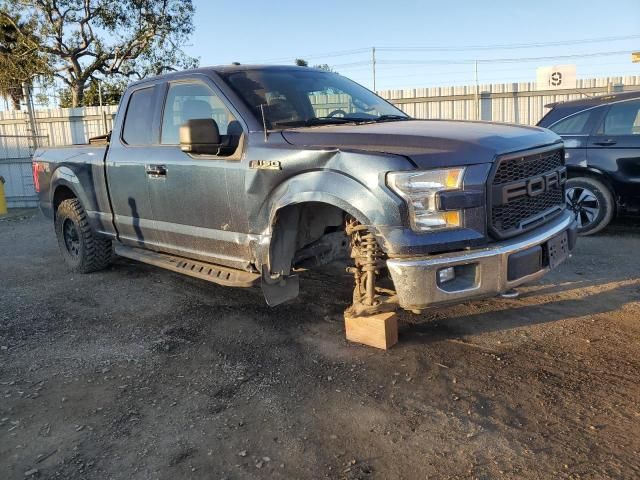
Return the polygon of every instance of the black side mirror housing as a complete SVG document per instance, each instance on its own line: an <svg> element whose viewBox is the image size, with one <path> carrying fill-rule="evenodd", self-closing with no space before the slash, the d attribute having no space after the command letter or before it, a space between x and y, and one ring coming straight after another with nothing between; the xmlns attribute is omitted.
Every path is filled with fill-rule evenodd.
<svg viewBox="0 0 640 480"><path fill-rule="evenodd" d="M201 154L209 154L213 155L218 154L221 146L221 139L217 123L212 119L208 118L206 119L191 119L181 126L179 132L180 144L181 150L188 153Z"/></svg>

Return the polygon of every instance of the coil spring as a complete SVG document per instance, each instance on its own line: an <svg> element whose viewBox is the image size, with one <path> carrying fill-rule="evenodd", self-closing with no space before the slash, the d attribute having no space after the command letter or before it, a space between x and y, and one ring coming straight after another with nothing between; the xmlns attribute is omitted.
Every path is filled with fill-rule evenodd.
<svg viewBox="0 0 640 480"><path fill-rule="evenodd" d="M380 269L384 266L383 261L384 253L380 248L375 237L366 227L350 217L347 221L345 231L351 240L351 255L354 260L355 267L348 270L355 276L354 303L361 303L368 306L376 305L376 288L375 290L376 277L379 273Z"/></svg>

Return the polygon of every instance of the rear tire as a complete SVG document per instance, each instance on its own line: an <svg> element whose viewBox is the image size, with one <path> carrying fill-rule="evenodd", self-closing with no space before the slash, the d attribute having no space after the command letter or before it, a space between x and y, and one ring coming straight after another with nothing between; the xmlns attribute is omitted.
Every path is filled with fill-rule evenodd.
<svg viewBox="0 0 640 480"><path fill-rule="evenodd" d="M568 180L566 186L566 197L568 208L573 211L578 225L578 234L584 236L593 234L599 232L609 224L615 212L615 205L613 195L607 186L601 181L591 177L575 177Z"/></svg>
<svg viewBox="0 0 640 480"><path fill-rule="evenodd" d="M94 232L89 223L85 210L77 199L67 199L60 203L56 213L55 229L59 247L66 264L73 272L82 273L89 273L106 268L111 262L113 258L112 240L101 238Z"/></svg>

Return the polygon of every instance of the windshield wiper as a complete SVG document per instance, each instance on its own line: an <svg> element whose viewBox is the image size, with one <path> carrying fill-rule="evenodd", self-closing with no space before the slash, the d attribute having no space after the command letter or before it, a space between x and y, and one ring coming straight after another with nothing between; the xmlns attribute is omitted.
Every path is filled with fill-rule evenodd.
<svg viewBox="0 0 640 480"><path fill-rule="evenodd" d="M356 123L367 123L391 121L402 120L408 120L412 117L394 114L389 114L378 117L367 118L363 117L334 117L327 116L321 117L312 117L306 120L284 121L275 123L275 125L287 127L293 127L312 126L336 124Z"/></svg>
<svg viewBox="0 0 640 480"><path fill-rule="evenodd" d="M343 117L313 117L306 120L305 125L310 126L317 125L327 123L352 123L360 120L355 118Z"/></svg>
<svg viewBox="0 0 640 480"><path fill-rule="evenodd" d="M376 122L394 121L399 120L410 120L411 118L412 117L402 115L394 114L384 114L386 115L382 115L375 119Z"/></svg>
<svg viewBox="0 0 640 480"><path fill-rule="evenodd" d="M285 121L275 122L274 125L288 127L297 127L312 126L335 123L339 124L348 123L352 123L356 120L343 117L313 117L305 120L301 120Z"/></svg>

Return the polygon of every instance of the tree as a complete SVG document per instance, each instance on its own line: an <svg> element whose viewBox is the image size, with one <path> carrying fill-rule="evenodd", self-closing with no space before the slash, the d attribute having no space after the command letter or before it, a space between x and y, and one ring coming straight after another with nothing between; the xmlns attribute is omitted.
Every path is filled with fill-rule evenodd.
<svg viewBox="0 0 640 480"><path fill-rule="evenodd" d="M195 66L198 60L184 54L182 47L192 32L194 8L191 0L2 0L7 6L0 16L22 34L27 34L18 19L19 15L36 28L35 33L40 40L37 46L38 53L45 56L55 76L67 86L71 93L71 106L84 105L85 88L92 78L101 77L141 78L151 74Z"/></svg>
<svg viewBox="0 0 640 480"><path fill-rule="evenodd" d="M11 22L7 21L4 10L0 6L0 96L12 102L14 108L19 110L22 97L22 82L30 82L35 76L43 76L47 77L51 75L46 59L38 50L39 39L34 35L34 26L17 17Z"/></svg>
<svg viewBox="0 0 640 480"><path fill-rule="evenodd" d="M315 68L329 72L337 73L339 73L335 71L333 67L332 67L327 64L317 64L319 65L314 65L314 69Z"/></svg>
<svg viewBox="0 0 640 480"><path fill-rule="evenodd" d="M317 64L319 65L314 65L313 68L314 68L330 72L337 73L333 68L327 64ZM294 63L298 66L308 67L309 65L308 61L298 58L299 59L295 59Z"/></svg>
<svg viewBox="0 0 640 480"><path fill-rule="evenodd" d="M88 84L84 93L83 106L100 106L100 95L102 98L102 105L117 105L128 85L124 80L107 82L93 79ZM72 99L72 92L68 89L60 90L60 107L67 108L73 106Z"/></svg>

